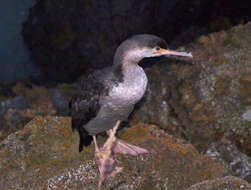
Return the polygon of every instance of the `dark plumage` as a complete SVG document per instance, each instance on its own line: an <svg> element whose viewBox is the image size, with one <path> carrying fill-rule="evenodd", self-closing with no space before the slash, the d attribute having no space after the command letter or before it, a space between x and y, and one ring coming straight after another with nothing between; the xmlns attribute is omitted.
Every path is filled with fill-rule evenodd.
<svg viewBox="0 0 251 190"><path fill-rule="evenodd" d="M92 136L112 128L118 120L122 121L126 119L134 108L134 104L141 99L145 91L147 83L147 78L142 68L137 63L145 57L152 57L173 54L181 54L183 53L166 50L167 46L165 40L153 35L143 34L141 35L136 35L126 40L117 48L112 66L96 71L89 75L88 79L80 81L80 89L72 98L70 105L72 120L72 128L78 130L80 137L80 142L79 151L82 151L84 145L86 146L90 144L92 140Z"/></svg>
<svg viewBox="0 0 251 190"><path fill-rule="evenodd" d="M101 106L99 102L100 97L107 96L109 92L109 87L112 85L118 85L118 83L123 81L122 68L120 64L115 67L110 67L100 70L98 70L88 76L86 80L80 80L80 88L76 94L72 98L70 102L70 107L72 119L72 130L78 130L80 138L79 149L80 153L83 149L83 146L87 146L91 144L92 140L92 136L88 133L84 127L84 125L88 123L91 119L95 118ZM110 79L109 85L104 85L104 78Z"/></svg>
<svg viewBox="0 0 251 190"><path fill-rule="evenodd" d="M80 89L72 98L70 104L72 119L72 128L78 130L80 137L79 151L82 151L84 145L86 146L90 144L93 137L95 148L95 158L96 158L100 173L99 190L105 178L111 174L113 170L114 160L112 156L112 152L123 154L136 156L140 154L150 153L149 151L126 142L115 137L116 132L121 121L123 121L128 118L133 109L135 104L141 99L145 92L147 84L147 77L143 69L138 64L139 61L146 57L153 57L165 55L175 55L192 57L190 54L168 50L166 48L167 46L165 40L153 35L144 34L142 35L136 35L126 40L118 47L114 56L113 65L110 67L93 72L86 80L81 81L80 85ZM96 140L96 134L106 131L109 137L102 148L100 149Z"/></svg>

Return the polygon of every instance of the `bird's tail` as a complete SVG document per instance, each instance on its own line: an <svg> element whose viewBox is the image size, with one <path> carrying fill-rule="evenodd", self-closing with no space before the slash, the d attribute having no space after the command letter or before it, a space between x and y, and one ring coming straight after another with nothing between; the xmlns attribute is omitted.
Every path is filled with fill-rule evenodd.
<svg viewBox="0 0 251 190"><path fill-rule="evenodd" d="M89 135L87 131L83 128L81 124L82 122L78 120L74 119L72 119L72 129L73 131L77 129L79 134L80 139L79 148L79 152L81 152L82 151L84 146L85 146L85 147L90 145L93 139L92 136Z"/></svg>
<svg viewBox="0 0 251 190"><path fill-rule="evenodd" d="M93 139L92 136L90 136L86 130L81 126L78 128L78 130L80 138L79 148L79 152L80 152L82 151L84 146L85 146L85 147L90 145Z"/></svg>
<svg viewBox="0 0 251 190"><path fill-rule="evenodd" d="M91 143L93 139L83 127L83 123L85 123L82 117L81 119L72 117L72 129L73 131L77 129L79 134L80 139L79 148L79 152L81 152L82 151L84 146L89 146ZM70 116L72 116L72 101L69 102Z"/></svg>

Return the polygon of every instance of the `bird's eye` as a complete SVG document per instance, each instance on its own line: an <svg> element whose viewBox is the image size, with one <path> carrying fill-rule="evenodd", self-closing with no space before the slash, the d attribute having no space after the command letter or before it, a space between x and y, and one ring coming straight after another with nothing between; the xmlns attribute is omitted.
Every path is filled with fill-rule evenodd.
<svg viewBox="0 0 251 190"><path fill-rule="evenodd" d="M160 49L159 45L158 47L157 45L155 48L156 51L159 51Z"/></svg>

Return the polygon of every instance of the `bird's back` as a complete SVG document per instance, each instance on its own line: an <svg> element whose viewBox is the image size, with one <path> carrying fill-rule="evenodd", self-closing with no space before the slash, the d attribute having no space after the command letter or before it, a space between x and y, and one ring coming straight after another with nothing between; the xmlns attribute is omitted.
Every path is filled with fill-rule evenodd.
<svg viewBox="0 0 251 190"><path fill-rule="evenodd" d="M83 145L87 146L91 143L92 137L88 133L84 127L87 123L96 117L102 106L101 102L109 93L111 86L117 85L121 81L120 74L120 68L114 67L115 68L107 68L100 70L98 70L92 73L85 79L80 80L79 85L79 90L75 93L70 102L70 108L72 119L72 128L73 130L77 129L79 133L80 137L80 143L79 150L82 151Z"/></svg>

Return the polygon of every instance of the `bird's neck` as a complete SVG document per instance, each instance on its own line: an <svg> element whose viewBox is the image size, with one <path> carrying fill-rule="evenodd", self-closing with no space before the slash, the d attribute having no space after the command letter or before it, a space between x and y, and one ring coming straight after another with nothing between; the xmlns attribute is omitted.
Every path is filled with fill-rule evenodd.
<svg viewBox="0 0 251 190"><path fill-rule="evenodd" d="M115 54L113 61L114 66L119 64L124 66L129 65L137 65L142 59L142 57L136 53L134 52L136 51L124 51L124 52L119 49Z"/></svg>
<svg viewBox="0 0 251 190"><path fill-rule="evenodd" d="M114 67L117 72L118 73L114 76L118 76L121 77L122 75L122 81L120 77L119 79L118 77L119 81L118 85L113 86L113 90L111 90L111 94L110 96L114 99L118 100L117 103L116 102L114 103L119 105L116 106L121 106L121 105L125 106L129 105L134 104L139 100L141 99L145 92L147 84L147 78L143 68L142 68L136 64L129 64L127 65L118 65L121 67ZM119 71L121 72L119 74L118 71Z"/></svg>
<svg viewBox="0 0 251 190"><path fill-rule="evenodd" d="M113 66L113 70L114 74L117 78L119 82L123 82L125 78L126 80L130 74L131 76L134 72L137 76L137 73L140 69L140 71L143 70L137 63L121 62L118 64L114 64Z"/></svg>

